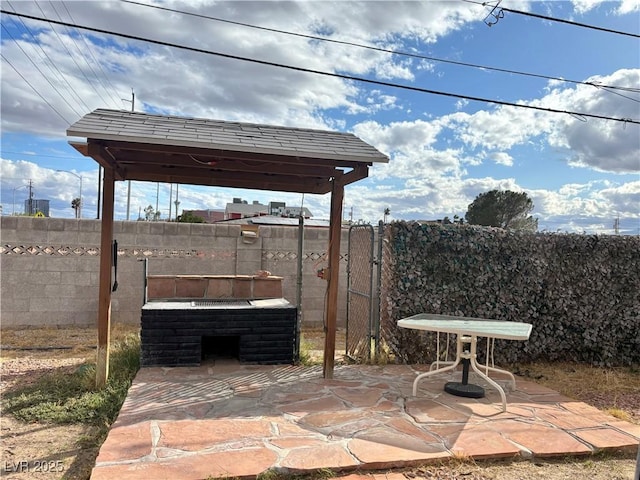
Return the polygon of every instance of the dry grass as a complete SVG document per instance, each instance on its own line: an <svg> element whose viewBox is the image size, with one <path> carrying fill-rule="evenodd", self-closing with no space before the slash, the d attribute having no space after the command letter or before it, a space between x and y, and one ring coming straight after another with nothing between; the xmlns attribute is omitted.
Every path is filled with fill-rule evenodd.
<svg viewBox="0 0 640 480"><path fill-rule="evenodd" d="M557 362L551 363L539 362L532 364L522 364L509 367L515 374L527 377L568 397L585 402L624 420L640 424L640 367L626 367L606 368L566 362Z"/></svg>
<svg viewBox="0 0 640 480"><path fill-rule="evenodd" d="M35 358L48 358L52 359L73 357L78 358L86 357L88 359L93 358L97 340L97 333L95 328L62 326L58 328L1 329L0 333L1 359L9 359L27 356ZM139 326L116 324L112 328L111 336L112 341L124 338L128 335L139 331Z"/></svg>

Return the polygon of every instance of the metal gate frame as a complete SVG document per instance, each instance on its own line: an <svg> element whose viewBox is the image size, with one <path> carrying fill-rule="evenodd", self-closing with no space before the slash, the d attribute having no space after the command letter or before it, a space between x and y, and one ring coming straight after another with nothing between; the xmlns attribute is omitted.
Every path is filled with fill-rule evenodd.
<svg viewBox="0 0 640 480"><path fill-rule="evenodd" d="M373 295L374 279L373 275L375 238L373 226L368 224L359 224L350 226L348 238L347 295L346 339L345 352L347 357L353 360L367 361L371 360L371 340L378 338L377 330L374 326L373 316L374 308L377 304Z"/></svg>

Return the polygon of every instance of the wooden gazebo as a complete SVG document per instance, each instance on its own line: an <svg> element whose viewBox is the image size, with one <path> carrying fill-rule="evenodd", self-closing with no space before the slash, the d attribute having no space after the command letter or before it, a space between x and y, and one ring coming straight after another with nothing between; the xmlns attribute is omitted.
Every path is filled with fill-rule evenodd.
<svg viewBox="0 0 640 480"><path fill-rule="evenodd" d="M330 226L328 253L329 274L325 323L324 378L332 378L334 366L342 209L345 186L368 176L368 169L375 162L388 162L388 157L354 135L337 132L170 116L113 110L99 109L88 114L68 128L67 136L87 139L84 141L70 141L71 145L84 155L92 158L103 167L101 245L99 284L97 364L96 382L98 387L104 386L108 377L111 292L111 250L113 239L113 225L115 181L130 180L243 188L318 194L331 193Z"/></svg>

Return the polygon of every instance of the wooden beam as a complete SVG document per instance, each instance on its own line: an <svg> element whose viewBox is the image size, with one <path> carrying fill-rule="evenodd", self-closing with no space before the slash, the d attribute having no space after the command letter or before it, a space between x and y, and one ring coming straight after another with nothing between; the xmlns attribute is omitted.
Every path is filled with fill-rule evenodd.
<svg viewBox="0 0 640 480"><path fill-rule="evenodd" d="M109 372L110 317L111 311L111 280L112 258L113 227L114 197L115 182L113 168L104 168L103 187L101 234L100 266L99 275L99 295L97 327L98 335L96 366L96 388L103 388L106 384Z"/></svg>
<svg viewBox="0 0 640 480"><path fill-rule="evenodd" d="M113 175L115 180L124 180L125 173L117 163L113 155L101 142L93 141L88 141L88 155L99 163L105 170L113 170Z"/></svg>
<svg viewBox="0 0 640 480"><path fill-rule="evenodd" d="M94 159L99 165L105 169L113 169L113 163L111 159L103 157L103 153L100 148L100 146L92 142L88 142L86 146L86 155Z"/></svg>
<svg viewBox="0 0 640 480"><path fill-rule="evenodd" d="M141 167L174 168L182 172L197 171L207 171L211 170L262 174L264 173L319 177L333 177L334 168L331 164L322 165L311 165L305 162L291 163L282 163L275 161L220 158L213 159L204 157L201 162L188 155L174 155L150 154L146 152L135 150L118 150L113 152L117 159L118 164L125 167L134 166Z"/></svg>
<svg viewBox="0 0 640 480"><path fill-rule="evenodd" d="M110 140L99 140L103 145L114 151L118 150L125 151L139 151L153 154L172 155L192 155L202 161L215 160L250 160L262 162L279 163L285 164L290 163L311 166L337 166L349 168L354 168L359 165L371 166L372 162L366 158L359 160L349 160L337 159L329 153L325 159L312 156L307 156L302 152L291 151L291 155L266 153L236 150L228 150L217 148L189 147L190 146L156 144ZM248 145L247 150L252 149Z"/></svg>
<svg viewBox="0 0 640 480"><path fill-rule="evenodd" d="M347 185L357 181L368 177L368 165L360 165L344 175L342 181L343 185Z"/></svg>
<svg viewBox="0 0 640 480"><path fill-rule="evenodd" d="M336 328L339 274L340 268L340 252L342 217L342 208L344 193L343 176L338 176L333 179L332 186L330 216L330 224L328 256L329 260L329 277L327 289L327 304L325 322L325 346L324 350L323 377L329 379L333 378L333 374L335 359Z"/></svg>
<svg viewBox="0 0 640 480"><path fill-rule="evenodd" d="M331 189L331 183L328 179L277 175L262 175L246 173L242 174L237 172L209 172L201 171L197 176L193 171L181 173L180 169L150 167L143 169L132 167L126 170L126 179L168 183L175 183L195 185L241 188L248 188L262 190L311 193L316 194L327 194Z"/></svg>
<svg viewBox="0 0 640 480"><path fill-rule="evenodd" d="M84 156L89 156L88 151L88 146L86 142L81 142L69 141L69 144Z"/></svg>

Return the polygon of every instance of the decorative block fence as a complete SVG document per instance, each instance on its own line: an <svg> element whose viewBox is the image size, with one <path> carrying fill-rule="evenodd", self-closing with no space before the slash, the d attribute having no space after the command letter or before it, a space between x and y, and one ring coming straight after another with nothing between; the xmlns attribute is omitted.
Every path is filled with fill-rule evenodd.
<svg viewBox="0 0 640 480"><path fill-rule="evenodd" d="M231 295L276 296L283 297L295 305L297 301L298 267L298 226L260 226L250 244L242 234L242 226L235 224L191 224L187 223L116 221L114 225L114 237L118 242L118 289L112 295L112 323L139 324L146 276L178 276L182 278L174 287L158 284L152 289L175 288L177 293L193 288L196 293L202 288L200 280L191 280L191 275L220 278L212 288L221 290L214 295L221 297L231 289ZM1 216L0 223L1 316L3 328L75 325L82 326L96 326L97 317L101 221L89 220ZM302 320L304 328L321 327L324 320L326 281L317 277L317 268L326 267L325 257L329 240L329 228L305 226L302 259ZM337 323L344 328L346 320L346 259L348 230L343 228ZM269 271L281 281L253 281L245 280L261 270ZM225 282L226 276L240 277L232 286ZM207 290L206 296L215 294Z"/></svg>

